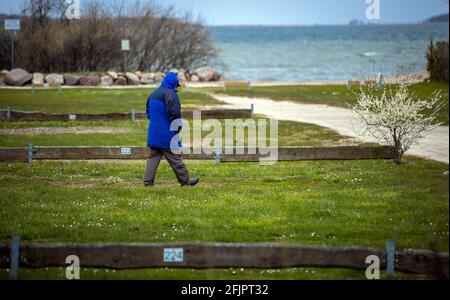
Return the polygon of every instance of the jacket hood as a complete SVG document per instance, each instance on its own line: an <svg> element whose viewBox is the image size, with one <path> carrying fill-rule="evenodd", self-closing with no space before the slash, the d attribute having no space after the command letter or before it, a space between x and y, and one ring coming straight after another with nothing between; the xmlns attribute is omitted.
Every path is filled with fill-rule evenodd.
<svg viewBox="0 0 450 300"><path fill-rule="evenodd" d="M163 80L161 87L174 90L179 86L179 80L176 74L172 72L171 72L167 74L167 75Z"/></svg>

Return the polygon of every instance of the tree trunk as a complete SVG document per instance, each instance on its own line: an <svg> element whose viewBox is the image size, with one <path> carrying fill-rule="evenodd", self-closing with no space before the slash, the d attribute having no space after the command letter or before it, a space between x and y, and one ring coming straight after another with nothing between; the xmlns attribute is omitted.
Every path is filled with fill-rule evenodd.
<svg viewBox="0 0 450 300"><path fill-rule="evenodd" d="M393 137L394 141L394 157L393 161L398 165L400 165L402 161L403 151L402 152L401 142L399 137L397 137L397 131L398 130L394 129Z"/></svg>

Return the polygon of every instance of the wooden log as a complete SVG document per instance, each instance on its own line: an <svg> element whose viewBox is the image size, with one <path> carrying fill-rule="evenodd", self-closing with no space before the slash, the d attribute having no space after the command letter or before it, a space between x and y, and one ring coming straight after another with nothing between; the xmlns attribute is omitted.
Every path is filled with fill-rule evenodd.
<svg viewBox="0 0 450 300"><path fill-rule="evenodd" d="M407 273L432 274L439 278L449 278L449 253L438 253L430 251L422 250L413 250L409 249L401 252L396 253L396 268L403 271Z"/></svg>
<svg viewBox="0 0 450 300"><path fill-rule="evenodd" d="M393 149L387 146L377 147L341 146L337 147L278 147L278 161L326 160L352 160L375 159L393 159ZM108 159L144 159L148 157L149 151L148 147L123 147L119 146L113 147L91 147L34 147L33 155L33 159L38 160L85 160ZM238 154L237 149L243 148L232 148L231 154L227 154L227 150L224 149L221 157L221 161L226 162L258 162L262 158L269 156L263 153L268 149L261 149L254 154L249 154L247 149L243 149L243 154ZM27 148L0 148L0 161L4 162L13 161L26 161L27 153ZM209 160L214 158L214 154L204 154L207 153L214 153L213 149L204 152L191 149L189 154L183 154L184 159L191 160Z"/></svg>
<svg viewBox="0 0 450 300"><path fill-rule="evenodd" d="M368 255L377 255L381 258L385 253L376 249L367 249L354 247L346 248L320 247L310 247L291 245L269 244L233 244L175 243L171 244L158 243L154 244L81 244L77 245L63 244L35 244L20 246L20 266L32 268L66 266L65 260L68 255L77 255L83 267L100 267L118 269L165 267L194 268L220 268L235 267L258 268L313 267L337 267L363 269L367 267L365 260ZM163 256L164 249L173 249L176 248L183 248L183 262L164 262ZM2 249L0 252L2 256L10 250ZM7 259L0 259L0 263L5 262Z"/></svg>
<svg viewBox="0 0 450 300"><path fill-rule="evenodd" d="M28 149L26 148L0 148L0 162L27 162L28 160L28 153Z"/></svg>
<svg viewBox="0 0 450 300"><path fill-rule="evenodd" d="M34 157L33 158L37 160L90 160L103 159L143 159L149 156L148 155L149 151L147 147L35 147Z"/></svg>
<svg viewBox="0 0 450 300"><path fill-rule="evenodd" d="M67 266L66 257L70 255L77 255L80 259L81 267L88 267L118 269L153 268L169 267L180 268L195 268L199 269L239 267L248 268L273 268L308 267L333 268L347 268L365 270L368 266L365 259L372 254L380 257L380 269L386 269L386 254L384 250L356 247L328 247L281 244L243 244L207 243L156 243L154 244L31 244L20 246L20 267L33 268ZM396 251L396 271L418 274L424 274L448 278L448 253L434 253L430 251L416 250ZM183 249L183 256L182 261L172 262L164 260L164 249L175 249ZM10 246L0 246L0 267L4 268L9 265Z"/></svg>
<svg viewBox="0 0 450 300"><path fill-rule="evenodd" d="M91 114L55 114L40 112L31 112L13 111L10 111L10 121L85 121L101 121L124 120L131 120L133 114L129 113L113 113ZM202 119L223 119L252 118L251 109L219 109L217 110L206 110L200 111ZM186 119L193 119L193 111L182 111L182 117ZM139 112L141 113L136 113L136 120L147 120L146 113ZM6 114L4 112L0 114L0 120L7 120Z"/></svg>

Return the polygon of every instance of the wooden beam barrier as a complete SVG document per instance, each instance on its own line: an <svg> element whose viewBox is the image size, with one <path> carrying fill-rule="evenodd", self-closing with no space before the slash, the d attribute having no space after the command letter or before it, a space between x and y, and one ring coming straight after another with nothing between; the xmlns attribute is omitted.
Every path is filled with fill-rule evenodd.
<svg viewBox="0 0 450 300"><path fill-rule="evenodd" d="M388 146L374 147L346 146L338 146L336 147L279 147L277 161L329 160L355 160L378 159L393 159L393 148ZM125 146L107 147L45 147L33 146L33 160L87 160L110 159L146 159L150 150L146 147L129 147ZM257 162L261 159L269 156L261 153L269 153L264 151L270 149L261 149L255 154L249 154L247 150L240 148L244 154L236 154L239 148L233 148L233 154L227 154L226 150L222 149L220 162ZM27 162L29 155L27 146L22 148L0 148L0 162ZM190 149L190 154L183 154L184 159L191 160L213 160L217 151L214 149L206 149L212 155L204 154L204 151L201 152Z"/></svg>
<svg viewBox="0 0 450 300"><path fill-rule="evenodd" d="M124 269L169 267L176 268L193 268L197 269L238 267L247 268L281 268L304 267L337 268L346 268L364 270L368 267L366 260L367 256L376 255L380 260L380 269L386 269L386 251L372 248L349 247L306 246L291 244L248 244L240 243L236 244L220 243L167 243L139 244L28 244L20 245L19 265L23 268L67 267L66 256L77 255L80 260L81 267L92 268ZM448 253L440 253L424 250L405 250L395 252L395 269L400 272L430 275L441 278L448 278ZM9 268L10 247L4 244L0 249L0 268Z"/></svg>
<svg viewBox="0 0 450 300"><path fill-rule="evenodd" d="M147 120L146 113L133 112L127 113L115 113L93 114L62 114L54 113L56 114L41 112L31 112L8 110L4 110L0 115L0 121L80 121L101 121L124 120L132 120L134 114L135 120ZM251 109L219 109L215 110L204 110L200 112L203 119L225 119L252 118L252 113ZM182 117L186 119L193 119L193 111L182 111Z"/></svg>

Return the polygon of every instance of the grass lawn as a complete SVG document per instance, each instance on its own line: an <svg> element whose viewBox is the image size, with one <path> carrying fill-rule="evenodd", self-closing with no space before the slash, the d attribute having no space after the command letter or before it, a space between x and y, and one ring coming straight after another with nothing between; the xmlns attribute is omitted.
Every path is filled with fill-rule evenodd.
<svg viewBox="0 0 450 300"><path fill-rule="evenodd" d="M123 112L130 112L133 108L140 112L144 112L147 99L153 89L135 88L137 89L68 89L59 94L57 90L39 90L33 95L30 90L18 90L0 89L0 108L3 109L9 107L14 110L31 111L36 111L52 113L100 113ZM196 92L189 89L183 89L179 94L183 106L186 108L209 105L215 105L220 104L220 102L203 93Z"/></svg>
<svg viewBox="0 0 450 300"><path fill-rule="evenodd" d="M227 89L227 94L234 96L257 97L263 97L275 100L288 100L301 103L305 103L324 104L333 106L346 107L354 105L355 101L354 97L349 94L345 85L296 85L298 86L257 87L253 87L250 92L246 89L232 88ZM420 99L429 96L436 90L441 90L441 99L447 104L439 114L438 121L449 125L449 84L446 82L431 81L413 85L409 89ZM217 93L223 93L223 89L204 89L207 91Z"/></svg>
<svg viewBox="0 0 450 300"><path fill-rule="evenodd" d="M36 162L31 165L15 163L0 163L0 242L8 243L12 233L20 232L23 243L38 242L96 243L101 242L265 242L298 243L308 245L363 246L383 248L387 239L394 238L398 249L411 248L448 251L449 186L448 165L431 161L408 157L403 165L397 166L390 161L322 161L278 163L272 166L261 166L256 163L230 163L217 166L212 162L187 161L191 175L202 177L200 186L191 189L179 188L170 167L163 161L158 174L157 185L151 189L140 186L145 161L113 162ZM319 278L364 278L364 271L312 269L297 268L281 270L184 270L152 269L128 271L82 270L82 278L224 279ZM36 270L22 270L21 278L64 278L64 268L51 268ZM0 278L6 278L7 270L1 270Z"/></svg>
<svg viewBox="0 0 450 300"><path fill-rule="evenodd" d="M147 136L148 121L110 121L88 122L76 121L74 122L0 122L0 147L25 147L30 141L36 146L146 146ZM314 125L287 121L279 121L279 146L321 146L358 144L353 140L342 136L330 129ZM203 136L207 135L209 131L204 131ZM226 134L223 126L222 135ZM191 133L193 127L191 122ZM222 120L222 125L224 126L224 121Z"/></svg>

